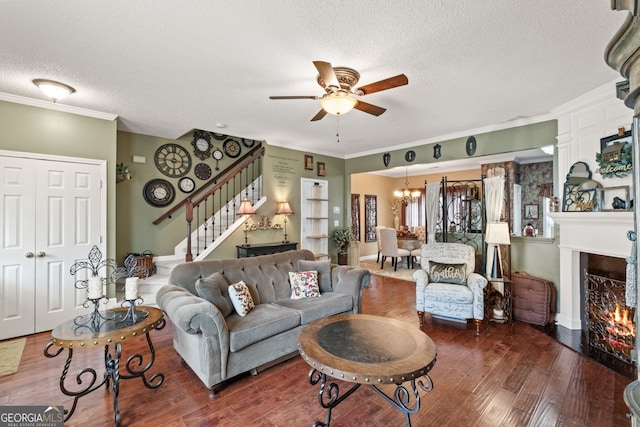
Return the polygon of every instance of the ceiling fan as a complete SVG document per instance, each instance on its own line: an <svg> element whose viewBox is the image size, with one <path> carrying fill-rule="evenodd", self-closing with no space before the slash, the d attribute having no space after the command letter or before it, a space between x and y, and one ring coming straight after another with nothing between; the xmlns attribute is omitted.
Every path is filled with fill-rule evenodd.
<svg viewBox="0 0 640 427"><path fill-rule="evenodd" d="M387 109L359 100L355 98L408 84L408 78L402 74L355 88L360 76L356 70L346 67L333 67L329 62L319 61L312 61L319 73L317 80L318 84L327 92L321 96L270 96L269 98L274 100L291 99L308 99L319 100L322 108L310 121L316 121L321 119L328 113L336 115L342 115L354 108L361 111L377 116L383 114Z"/></svg>

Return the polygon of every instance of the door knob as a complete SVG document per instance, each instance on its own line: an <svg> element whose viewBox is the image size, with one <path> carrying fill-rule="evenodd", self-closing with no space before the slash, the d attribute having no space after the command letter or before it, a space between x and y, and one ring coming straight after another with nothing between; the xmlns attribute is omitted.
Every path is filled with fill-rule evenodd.
<svg viewBox="0 0 640 427"><path fill-rule="evenodd" d="M46 255L45 252L41 252L43 251L37 253L37 257L44 257Z"/></svg>
<svg viewBox="0 0 640 427"><path fill-rule="evenodd" d="M34 256L33 252L27 252L25 255L26 258L30 258L34 257Z"/></svg>

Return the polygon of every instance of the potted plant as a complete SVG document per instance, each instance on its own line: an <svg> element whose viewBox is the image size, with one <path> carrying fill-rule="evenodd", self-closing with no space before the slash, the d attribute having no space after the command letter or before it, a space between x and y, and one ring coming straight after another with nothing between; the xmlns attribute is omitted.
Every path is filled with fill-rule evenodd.
<svg viewBox="0 0 640 427"><path fill-rule="evenodd" d="M124 163L121 163L116 165L116 183L119 183L124 181L125 180L131 179L131 175L128 168Z"/></svg>
<svg viewBox="0 0 640 427"><path fill-rule="evenodd" d="M348 265L347 256L347 250L351 242L355 238L350 228L345 227L334 229L331 236L336 248L338 255L338 265Z"/></svg>

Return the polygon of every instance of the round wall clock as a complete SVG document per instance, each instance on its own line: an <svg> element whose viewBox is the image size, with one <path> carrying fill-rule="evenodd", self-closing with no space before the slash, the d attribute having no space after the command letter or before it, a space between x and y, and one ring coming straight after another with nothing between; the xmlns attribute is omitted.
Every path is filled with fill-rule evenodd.
<svg viewBox="0 0 640 427"><path fill-rule="evenodd" d="M173 185L169 182L163 179L152 179L146 183L143 189L143 196L146 202L155 207L165 207L172 203L175 197L175 191Z"/></svg>
<svg viewBox="0 0 640 427"><path fill-rule="evenodd" d="M232 139L227 139L223 144L223 149L225 153L228 157L235 158L239 156L241 152L241 148L240 144L236 141Z"/></svg>
<svg viewBox="0 0 640 427"><path fill-rule="evenodd" d="M195 188L195 183L192 178L186 177L184 177L179 180L178 185L179 188L182 192L187 193L191 193Z"/></svg>
<svg viewBox="0 0 640 427"><path fill-rule="evenodd" d="M200 163L195 166L194 170L195 176L201 180L206 180L210 178L212 173L210 166L204 163Z"/></svg>
<svg viewBox="0 0 640 427"><path fill-rule="evenodd" d="M254 146L255 142L254 140L253 140L242 138L242 143L245 147L250 148Z"/></svg>
<svg viewBox="0 0 640 427"><path fill-rule="evenodd" d="M180 145L173 143L163 145L157 149L154 156L154 160L157 168L165 175L174 178L185 176L189 172L192 163L190 154Z"/></svg>
<svg viewBox="0 0 640 427"><path fill-rule="evenodd" d="M466 152L468 156L472 156L475 154L477 147L477 142L474 136L469 136L466 142Z"/></svg>
<svg viewBox="0 0 640 427"><path fill-rule="evenodd" d="M410 150L406 152L405 156L405 160L408 162L412 162L415 160L416 156L416 155L415 151L411 150Z"/></svg>
<svg viewBox="0 0 640 427"><path fill-rule="evenodd" d="M194 149L194 154L202 160L205 160L210 154L213 147L211 143L211 137L209 133L201 131L196 131L194 134L194 138L192 142Z"/></svg>
<svg viewBox="0 0 640 427"><path fill-rule="evenodd" d="M211 132L212 136L217 140L224 140L227 136L227 135L219 133L215 133Z"/></svg>

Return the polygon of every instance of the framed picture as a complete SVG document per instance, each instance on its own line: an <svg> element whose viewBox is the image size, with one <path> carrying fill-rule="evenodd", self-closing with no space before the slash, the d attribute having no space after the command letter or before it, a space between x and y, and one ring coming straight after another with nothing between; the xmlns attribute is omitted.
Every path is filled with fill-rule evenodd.
<svg viewBox="0 0 640 427"><path fill-rule="evenodd" d="M524 218L525 220L532 219L538 219L539 216L538 211L539 206L536 204L527 204L525 205Z"/></svg>
<svg viewBox="0 0 640 427"><path fill-rule="evenodd" d="M377 195L365 195L365 242L376 242L376 235L375 228L377 224Z"/></svg>
<svg viewBox="0 0 640 427"><path fill-rule="evenodd" d="M307 170L312 170L314 169L313 160L313 156L309 155L304 155L304 169Z"/></svg>
<svg viewBox="0 0 640 427"><path fill-rule="evenodd" d="M322 177L326 176L325 163L323 162L317 162L317 176L321 176Z"/></svg>

